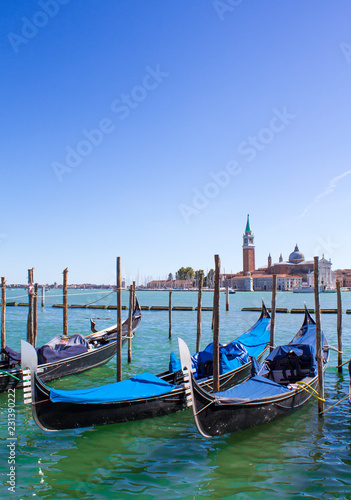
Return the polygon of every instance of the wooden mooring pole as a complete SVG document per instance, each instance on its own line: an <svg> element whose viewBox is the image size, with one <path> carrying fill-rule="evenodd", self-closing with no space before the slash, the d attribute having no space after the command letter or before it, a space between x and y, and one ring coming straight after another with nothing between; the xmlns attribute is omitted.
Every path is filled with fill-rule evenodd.
<svg viewBox="0 0 351 500"><path fill-rule="evenodd" d="M336 284L337 292L337 331L338 353L338 360L337 364L338 368L338 372L341 373L342 371L342 311L341 288L341 282L337 280Z"/></svg>
<svg viewBox="0 0 351 500"><path fill-rule="evenodd" d="M33 347L36 347L37 341L37 313L38 293L38 283L35 283L34 288L34 292L33 311Z"/></svg>
<svg viewBox="0 0 351 500"><path fill-rule="evenodd" d="M277 281L277 275L273 274L272 289L271 310L271 314L270 335L270 351L271 353L274 348L274 336L275 330L276 308L276 303Z"/></svg>
<svg viewBox="0 0 351 500"><path fill-rule="evenodd" d="M30 269L28 269L28 303L29 301L28 308L27 329L27 340L31 345L33 342L33 290L34 272L34 268Z"/></svg>
<svg viewBox="0 0 351 500"><path fill-rule="evenodd" d="M6 345L6 341L5 320L6 300L6 282L5 277L1 277L2 298L1 305L1 348L4 349ZM2 359L4 359L6 355L2 354Z"/></svg>
<svg viewBox="0 0 351 500"><path fill-rule="evenodd" d="M116 271L117 277L117 348L116 346L117 352L117 382L122 381L122 302L121 279L121 270L120 257L117 257L117 267Z"/></svg>
<svg viewBox="0 0 351 500"><path fill-rule="evenodd" d="M172 335L172 291L170 291L169 294L169 339L171 339Z"/></svg>
<svg viewBox="0 0 351 500"><path fill-rule="evenodd" d="M324 374L323 369L322 348L323 350L322 341L321 328L320 315L319 292L319 257L315 255L314 260L314 288L315 310L316 334L316 347L317 353L316 355L318 371L318 413L321 414L324 410Z"/></svg>
<svg viewBox="0 0 351 500"><path fill-rule="evenodd" d="M42 293L41 306L44 307L45 307L45 287L46 286L42 285Z"/></svg>
<svg viewBox="0 0 351 500"><path fill-rule="evenodd" d="M203 281L203 273L200 273L199 278L198 295L197 316L197 329L196 348L196 352L200 352L201 336L201 331L202 323L201 325L202 309L202 303Z"/></svg>
<svg viewBox="0 0 351 500"><path fill-rule="evenodd" d="M229 288L227 284L226 289L226 311L229 311Z"/></svg>
<svg viewBox="0 0 351 500"><path fill-rule="evenodd" d="M213 392L219 392L219 332L220 310L220 260L219 255L215 255L215 277L214 290L213 313Z"/></svg>
<svg viewBox="0 0 351 500"><path fill-rule="evenodd" d="M68 336L68 301L67 282L68 268L65 268L63 272L63 336Z"/></svg>

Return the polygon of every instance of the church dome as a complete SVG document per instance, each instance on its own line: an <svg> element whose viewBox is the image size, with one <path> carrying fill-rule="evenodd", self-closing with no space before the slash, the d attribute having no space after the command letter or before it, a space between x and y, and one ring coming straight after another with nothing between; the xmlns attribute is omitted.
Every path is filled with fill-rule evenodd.
<svg viewBox="0 0 351 500"><path fill-rule="evenodd" d="M304 255L300 252L297 243L294 250L289 256L289 263L292 263L297 264L305 260Z"/></svg>

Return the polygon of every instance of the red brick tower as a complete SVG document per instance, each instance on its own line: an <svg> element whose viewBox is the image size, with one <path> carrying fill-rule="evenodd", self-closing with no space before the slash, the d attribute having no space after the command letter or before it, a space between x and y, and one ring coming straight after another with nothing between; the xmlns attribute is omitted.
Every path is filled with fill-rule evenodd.
<svg viewBox="0 0 351 500"><path fill-rule="evenodd" d="M245 232L243 236L243 271L244 277L249 272L255 271L255 255L254 236L250 228L249 215L247 217L247 222Z"/></svg>

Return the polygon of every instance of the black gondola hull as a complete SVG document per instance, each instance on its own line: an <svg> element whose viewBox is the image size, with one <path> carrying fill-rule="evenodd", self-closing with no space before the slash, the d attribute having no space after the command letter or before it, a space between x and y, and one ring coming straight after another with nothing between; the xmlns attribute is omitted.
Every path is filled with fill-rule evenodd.
<svg viewBox="0 0 351 500"><path fill-rule="evenodd" d="M210 436L214 436L243 430L254 427L258 425L270 422L290 414L298 410L312 397L309 393L302 389L293 390L281 396L255 402L230 404L217 401L213 398L209 399L201 390L197 384L193 382L193 403L197 424L204 434ZM317 376L310 382L310 386L316 389L318 382Z"/></svg>
<svg viewBox="0 0 351 500"><path fill-rule="evenodd" d="M186 407L186 396L183 388L177 388L170 392L161 396L153 397L109 403L75 403L59 402L55 403L50 400L50 392L47 387L40 383L36 375L35 377L35 401L32 405L32 410L35 421L43 430L52 431L76 428L89 427L93 425L101 425L125 422L156 417L176 412Z"/></svg>

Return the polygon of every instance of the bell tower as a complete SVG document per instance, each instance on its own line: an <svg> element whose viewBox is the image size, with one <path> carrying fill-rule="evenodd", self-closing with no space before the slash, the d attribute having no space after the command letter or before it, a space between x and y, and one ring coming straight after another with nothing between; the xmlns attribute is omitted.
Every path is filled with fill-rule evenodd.
<svg viewBox="0 0 351 500"><path fill-rule="evenodd" d="M249 213L247 216L247 222L245 232L243 236L243 272L244 276L251 272L255 270L255 255L254 236L251 230L249 219Z"/></svg>

